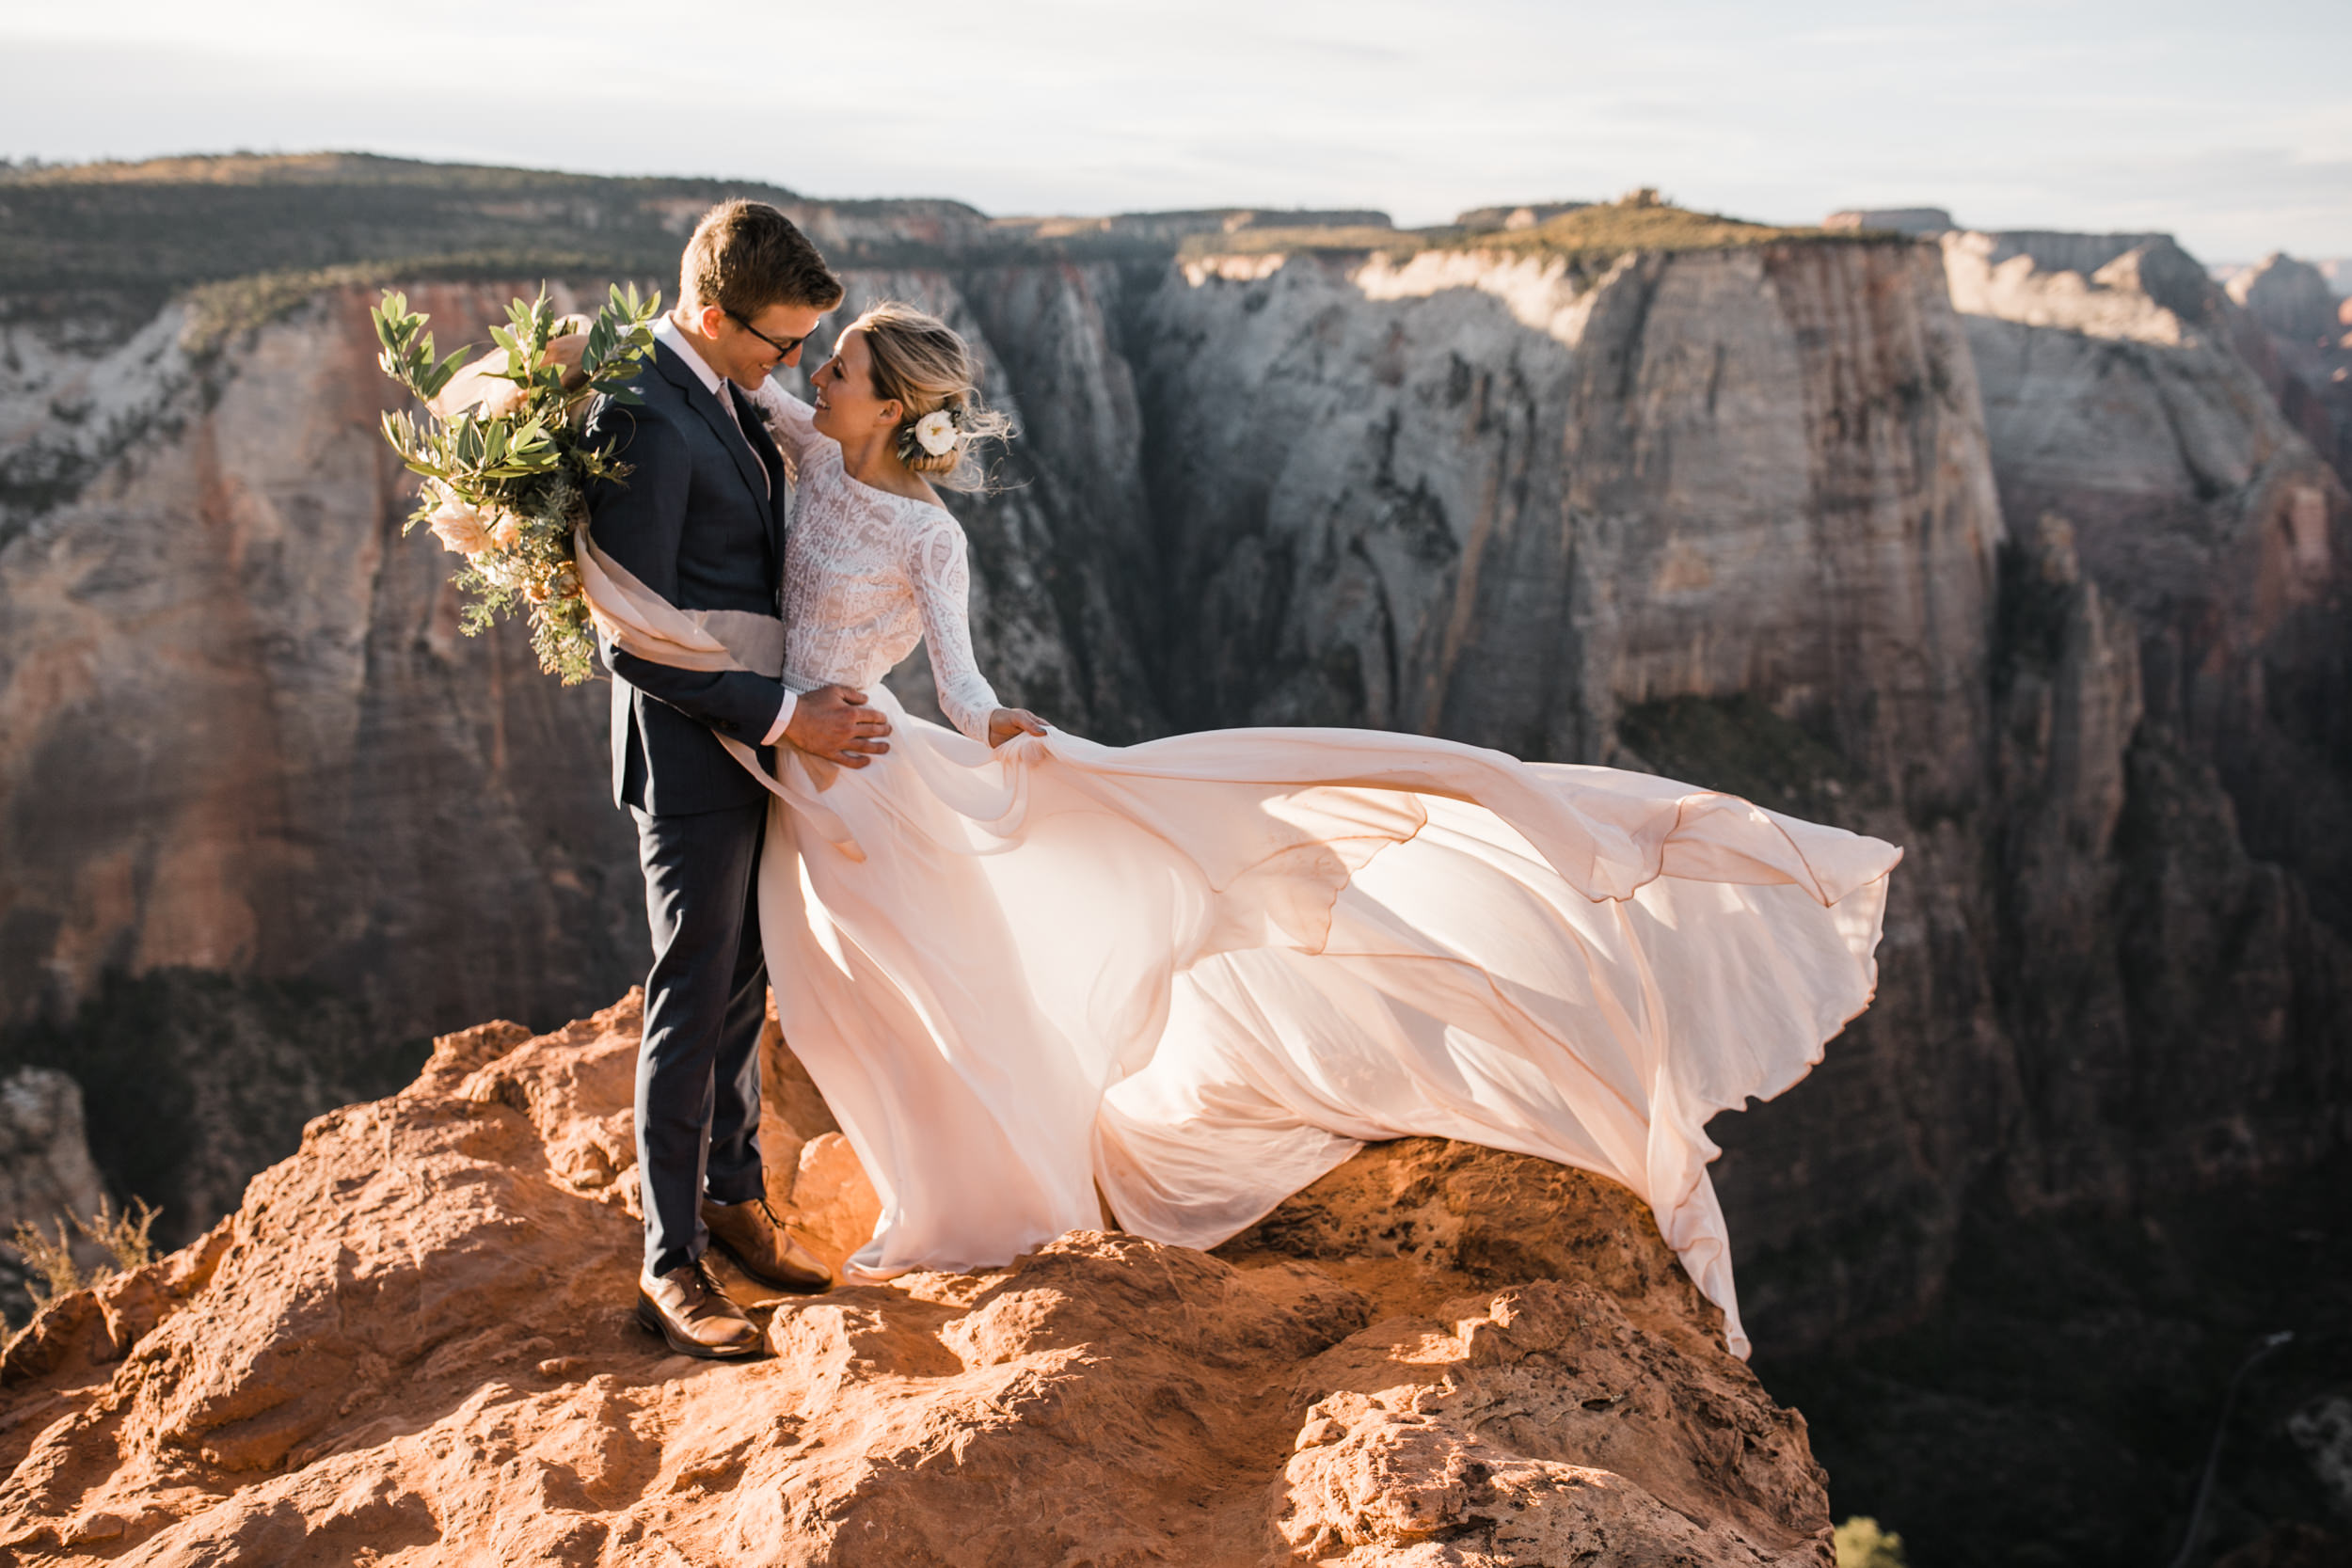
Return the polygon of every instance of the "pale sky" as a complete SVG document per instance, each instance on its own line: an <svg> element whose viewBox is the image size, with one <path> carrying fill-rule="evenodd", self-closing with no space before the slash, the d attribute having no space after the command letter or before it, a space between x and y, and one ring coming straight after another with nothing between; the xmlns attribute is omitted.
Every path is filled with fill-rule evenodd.
<svg viewBox="0 0 2352 1568"><path fill-rule="evenodd" d="M2278 247L2309 257L2352 256L2352 2L2334 0L1894 3L1890 0L1625 0L1605 7L1578 0L1192 0L1181 6L1076 0L813 5L707 0L690 8L595 0L537 7L436 0L363 7L313 0L0 0L0 155L66 160L199 151L347 150L611 173L694 174L769 181L818 198L952 196L993 214L1115 212L1205 206L1375 206L1413 226L1487 203L1611 197L1646 183L1686 205L1772 221L1810 222L1841 206L1940 204L1969 227L2170 230L2207 262L2252 259Z"/></svg>

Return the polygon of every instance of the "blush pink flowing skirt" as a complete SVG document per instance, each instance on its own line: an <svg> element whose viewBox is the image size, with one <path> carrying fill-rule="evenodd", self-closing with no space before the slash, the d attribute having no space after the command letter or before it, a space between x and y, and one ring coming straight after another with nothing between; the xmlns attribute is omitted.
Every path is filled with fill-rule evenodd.
<svg viewBox="0 0 2352 1568"><path fill-rule="evenodd" d="M763 936L785 1035L832 1108L882 1200L874 1237L850 1261L852 1278L998 1266L1070 1229L1100 1227L1098 1187L1124 1228L1151 1239L1205 1249L1236 1234L1371 1140L1430 1134L1525 1153L1608 1176L1640 1196L1744 1356L1724 1222L1707 1173L1710 1116L1788 1089L1869 1000L1894 847L1654 776L1594 767L1523 764L1499 752L1421 736L1342 730L1259 729L1185 735L1122 750L1056 733L991 749L906 712L877 688L895 732L889 755L853 771L790 753L771 816L760 886Z"/></svg>

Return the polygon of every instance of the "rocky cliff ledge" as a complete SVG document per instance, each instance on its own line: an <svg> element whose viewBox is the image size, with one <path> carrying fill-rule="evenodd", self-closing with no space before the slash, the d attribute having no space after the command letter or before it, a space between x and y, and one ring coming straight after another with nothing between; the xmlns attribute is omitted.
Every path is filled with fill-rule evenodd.
<svg viewBox="0 0 2352 1568"><path fill-rule="evenodd" d="M1829 1564L1827 1497L1800 1416L1778 1408L1721 1344L1720 1326L1629 1192L1539 1161L1422 1139L1370 1148L1214 1256L1104 1232L1074 1232L995 1273L926 1275L770 1305L765 1360L725 1367L672 1356L629 1317L638 1234L628 1103L641 1014L637 997L546 1037L500 1023L440 1038L422 1076L396 1096L324 1116L215 1231L164 1261L53 1304L0 1360L0 1549L21 1563L399 1562L1215 1565ZM871 1224L874 1199L821 1103L771 1031L768 1048L772 1188L836 1260Z"/></svg>

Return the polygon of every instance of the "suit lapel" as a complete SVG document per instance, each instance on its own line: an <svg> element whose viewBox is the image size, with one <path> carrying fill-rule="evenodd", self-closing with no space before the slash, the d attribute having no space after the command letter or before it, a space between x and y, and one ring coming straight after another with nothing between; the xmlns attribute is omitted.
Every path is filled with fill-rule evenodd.
<svg viewBox="0 0 2352 1568"><path fill-rule="evenodd" d="M788 491L783 458L755 405L747 397L738 399L737 407L743 415L743 429L749 436L771 479L767 496L769 531L777 562L783 562L784 531L788 508Z"/></svg>
<svg viewBox="0 0 2352 1568"><path fill-rule="evenodd" d="M755 502L764 508L770 506L775 486L763 482L762 463L727 410L720 406L717 398L667 344L657 342L655 362L661 374L676 388L690 407L695 410L727 451L744 483L751 490Z"/></svg>

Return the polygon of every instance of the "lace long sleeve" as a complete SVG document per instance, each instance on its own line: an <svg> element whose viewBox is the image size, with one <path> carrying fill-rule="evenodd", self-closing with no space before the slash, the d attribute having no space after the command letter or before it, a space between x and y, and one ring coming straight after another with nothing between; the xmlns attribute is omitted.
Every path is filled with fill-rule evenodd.
<svg viewBox="0 0 2352 1568"><path fill-rule="evenodd" d="M775 439L797 471L807 450L816 443L830 440L814 428L812 405L786 391L769 379L748 396L758 408Z"/></svg>
<svg viewBox="0 0 2352 1568"><path fill-rule="evenodd" d="M990 719L1000 704L993 687L978 670L969 630L970 578L964 534L953 519L944 514L933 514L933 520L912 531L903 565L918 611L942 711L961 733L987 744Z"/></svg>

